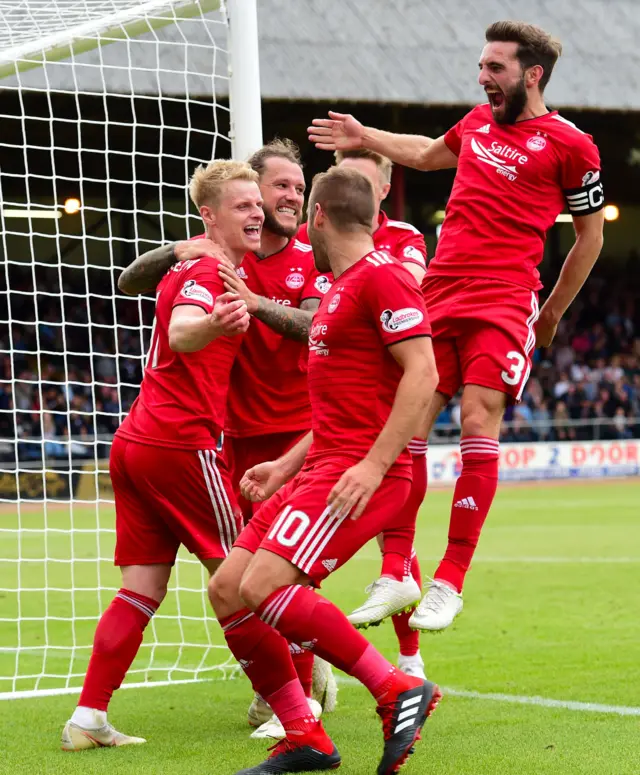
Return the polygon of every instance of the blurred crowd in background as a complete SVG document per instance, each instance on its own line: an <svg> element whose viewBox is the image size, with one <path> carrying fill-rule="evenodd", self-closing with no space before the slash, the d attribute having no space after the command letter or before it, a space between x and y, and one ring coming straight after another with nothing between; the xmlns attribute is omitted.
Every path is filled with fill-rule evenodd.
<svg viewBox="0 0 640 775"><path fill-rule="evenodd" d="M0 460L6 462L54 459L80 458L108 457L109 441L136 396L142 373L153 313L152 301L125 298L115 290L114 278L108 270L71 271L62 280L58 274L35 280L29 270L16 268L11 279L10 316L5 301L2 317L13 322L0 332ZM507 442L551 441L640 438L640 295L626 287L624 277L613 280L595 272L560 325L552 347L535 351L533 368L520 404L507 408L501 440ZM459 402L455 398L438 420L430 442L454 441L459 435Z"/></svg>

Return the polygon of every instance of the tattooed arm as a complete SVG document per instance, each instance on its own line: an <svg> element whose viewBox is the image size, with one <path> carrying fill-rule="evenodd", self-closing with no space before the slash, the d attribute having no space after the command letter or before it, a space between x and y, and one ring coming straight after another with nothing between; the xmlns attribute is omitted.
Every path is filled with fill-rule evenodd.
<svg viewBox="0 0 640 775"><path fill-rule="evenodd" d="M302 300L300 308L287 307L258 295L258 305L253 315L274 330L286 337L300 341L307 341L315 312L318 308L320 300L313 298Z"/></svg>
<svg viewBox="0 0 640 775"><path fill-rule="evenodd" d="M128 295L138 295L154 290L166 272L177 262L194 259L204 255L213 256L223 261L228 261L221 249L216 243L208 239L179 241L148 251L134 260L122 273L118 280L118 289Z"/></svg>
<svg viewBox="0 0 640 775"><path fill-rule="evenodd" d="M250 291L244 282L237 275L234 270L224 266L219 266L218 271L225 285L226 290L235 293L246 302L248 311L275 331L288 338L306 342L310 332L313 316L319 305L320 300L315 298L306 299L302 301L300 308L287 307Z"/></svg>

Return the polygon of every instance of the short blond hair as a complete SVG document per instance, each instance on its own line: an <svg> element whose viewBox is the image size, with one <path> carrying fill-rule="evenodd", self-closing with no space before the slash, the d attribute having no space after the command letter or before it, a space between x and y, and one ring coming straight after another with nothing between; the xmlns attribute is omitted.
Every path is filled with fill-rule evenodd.
<svg viewBox="0 0 640 775"><path fill-rule="evenodd" d="M199 210L203 205L218 206L224 185L232 181L240 180L258 183L259 177L248 163L230 160L215 160L205 165L199 165L194 172L189 183L189 193L193 203Z"/></svg>
<svg viewBox="0 0 640 775"><path fill-rule="evenodd" d="M393 162L387 157L365 148L341 151L336 151L334 155L336 165L339 165L345 158L360 158L369 159L373 161L377 167L383 182L390 183L392 174Z"/></svg>

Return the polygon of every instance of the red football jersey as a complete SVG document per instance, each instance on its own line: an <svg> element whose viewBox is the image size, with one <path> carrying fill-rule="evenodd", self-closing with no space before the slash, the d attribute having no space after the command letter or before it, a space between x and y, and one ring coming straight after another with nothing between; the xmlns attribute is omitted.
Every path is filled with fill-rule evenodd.
<svg viewBox="0 0 640 775"><path fill-rule="evenodd" d="M408 223L389 219L384 211L380 211L378 218L378 227L372 236L376 250L385 250L403 263L415 263L426 269L427 251L424 237L415 227ZM307 226L305 222L299 230L298 237L301 241L309 243Z"/></svg>
<svg viewBox="0 0 640 775"><path fill-rule="evenodd" d="M321 302L310 333L308 375L312 412L313 444L306 462L313 463L321 459L351 458L354 462L364 457L375 441L388 418L403 371L388 350L388 346L409 338L430 335L431 331L422 295L412 275L394 258L382 251L374 251L359 261L337 278ZM388 474L411 478L411 458L406 448Z"/></svg>
<svg viewBox="0 0 640 775"><path fill-rule="evenodd" d="M604 207L599 153L593 139L554 111L539 117L507 125L495 123L488 103L474 108L444 136L445 143L459 158L457 171L435 255L428 268L428 274L483 277L513 283L535 291L541 288L537 266L542 260L546 233L566 205L573 216L587 215Z"/></svg>
<svg viewBox="0 0 640 775"><path fill-rule="evenodd" d="M219 337L200 351L188 353L173 352L169 347L168 330L173 308L180 305L197 305L209 313L213 310L215 298L225 290L217 271L219 260L209 257L177 263L167 273L159 284L157 290L156 313L149 352L139 395L117 433L128 439L156 446L189 449L214 449L223 427L231 368L243 336Z"/></svg>
<svg viewBox="0 0 640 775"><path fill-rule="evenodd" d="M251 327L245 336L232 371L225 432L236 438L273 433L310 429L311 418L306 371L307 343L285 338L258 319L252 318ZM293 238L282 251L264 258L251 253L247 254L238 272L252 291L279 304L299 308L304 299L321 298L330 286L330 279L316 271L310 245Z"/></svg>

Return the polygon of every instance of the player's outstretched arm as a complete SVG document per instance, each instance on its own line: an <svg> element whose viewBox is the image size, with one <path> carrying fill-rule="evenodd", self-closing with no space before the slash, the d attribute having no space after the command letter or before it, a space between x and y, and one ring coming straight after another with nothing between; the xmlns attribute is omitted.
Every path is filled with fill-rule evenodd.
<svg viewBox="0 0 640 775"><path fill-rule="evenodd" d="M207 239L199 239L174 242L149 251L136 258L122 273L118 280L118 287L120 291L128 295L138 295L155 290L158 284L166 272L177 262L195 259L205 255L213 256L222 261L228 261L221 248L214 241Z"/></svg>
<svg viewBox="0 0 640 775"><path fill-rule="evenodd" d="M242 279L238 277L234 270L226 266L221 265L218 269L219 274L222 279L227 290L236 294L246 302L249 313L263 322L276 332L287 338L307 342L315 312L319 305L319 299L307 299L302 302L300 308L287 307L250 291Z"/></svg>
<svg viewBox="0 0 640 775"><path fill-rule="evenodd" d="M212 313L208 313L199 306L188 304L177 306L173 310L168 329L169 345L174 352L195 352L202 349L217 338L221 336L233 336L247 331L250 323L250 318L244 301L238 298L235 294L226 293L216 298Z"/></svg>
<svg viewBox="0 0 640 775"><path fill-rule="evenodd" d="M240 489L243 496L253 502L260 502L269 498L282 486L296 475L301 469L312 442L312 432L309 432L293 447L282 456L274 461L268 461L257 465L245 472L240 482Z"/></svg>
<svg viewBox="0 0 640 775"><path fill-rule="evenodd" d="M446 146L443 137L434 139L418 135L397 134L365 126L351 115L329 111L329 119L314 118L308 130L309 140L321 150L351 150L359 148L366 148L388 157L396 163L423 171L429 171L457 167L458 157Z"/></svg>
<svg viewBox="0 0 640 775"><path fill-rule="evenodd" d="M391 412L380 434L364 459L346 471L330 493L328 500L334 511L342 513L349 512L352 519L357 519L363 512L370 499L377 489L386 473L421 425L423 418L436 390L438 378L431 337L419 336L390 346L389 351L403 370L403 375L398 385Z"/></svg>
<svg viewBox="0 0 640 775"><path fill-rule="evenodd" d="M576 234L576 240L564 263L558 279L547 300L542 307L536 329L536 347L546 347L550 345L555 335L558 323L584 284L600 254L603 244L604 209L584 216L574 216L573 221Z"/></svg>

